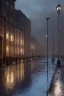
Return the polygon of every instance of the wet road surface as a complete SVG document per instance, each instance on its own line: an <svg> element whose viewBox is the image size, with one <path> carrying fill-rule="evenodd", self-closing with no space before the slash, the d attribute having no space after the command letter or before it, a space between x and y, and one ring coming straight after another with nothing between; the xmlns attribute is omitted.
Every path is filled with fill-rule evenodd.
<svg viewBox="0 0 64 96"><path fill-rule="evenodd" d="M23 62L25 63L16 64L14 63L13 65L6 67L0 68L0 96L45 96L47 89L47 67L46 58L42 59L29 61ZM49 64L48 68L49 66L48 84L50 84L52 78L53 72L54 74L54 69L52 64L51 62L51 58L49 58Z"/></svg>
<svg viewBox="0 0 64 96"><path fill-rule="evenodd" d="M49 91L49 96L64 96L64 62L61 61L61 67L59 68L56 67L55 74L54 73L53 79L51 83L51 85Z"/></svg>

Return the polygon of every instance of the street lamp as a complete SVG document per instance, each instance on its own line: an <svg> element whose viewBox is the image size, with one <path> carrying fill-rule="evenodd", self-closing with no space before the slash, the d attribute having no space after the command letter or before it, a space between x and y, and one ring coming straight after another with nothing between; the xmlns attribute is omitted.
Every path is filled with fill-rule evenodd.
<svg viewBox="0 0 64 96"><path fill-rule="evenodd" d="M48 20L51 18L46 18L47 22L47 36L46 34L47 40L47 96L48 96Z"/></svg>
<svg viewBox="0 0 64 96"><path fill-rule="evenodd" d="M53 59L54 57L54 36L53 38Z"/></svg>
<svg viewBox="0 0 64 96"><path fill-rule="evenodd" d="M57 64L60 64L60 39L59 41L60 37L60 28L59 23L60 25L59 20L60 12L62 8L63 7L59 4L56 8L58 15L58 59Z"/></svg>
<svg viewBox="0 0 64 96"><path fill-rule="evenodd" d="M53 41L53 46L52 57L52 63L54 63L54 37L52 37Z"/></svg>

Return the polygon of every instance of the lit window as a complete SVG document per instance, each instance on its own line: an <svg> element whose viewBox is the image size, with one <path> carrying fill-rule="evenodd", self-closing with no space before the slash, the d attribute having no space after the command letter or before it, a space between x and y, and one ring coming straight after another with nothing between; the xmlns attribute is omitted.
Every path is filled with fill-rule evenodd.
<svg viewBox="0 0 64 96"><path fill-rule="evenodd" d="M8 39L9 38L9 34L7 32L6 34L6 38Z"/></svg>
<svg viewBox="0 0 64 96"><path fill-rule="evenodd" d="M10 47L6 46L6 52L9 52L9 48Z"/></svg>
<svg viewBox="0 0 64 96"><path fill-rule="evenodd" d="M13 41L13 35L11 35L11 41Z"/></svg>
<svg viewBox="0 0 64 96"><path fill-rule="evenodd" d="M22 49L21 47L20 52L22 55Z"/></svg>

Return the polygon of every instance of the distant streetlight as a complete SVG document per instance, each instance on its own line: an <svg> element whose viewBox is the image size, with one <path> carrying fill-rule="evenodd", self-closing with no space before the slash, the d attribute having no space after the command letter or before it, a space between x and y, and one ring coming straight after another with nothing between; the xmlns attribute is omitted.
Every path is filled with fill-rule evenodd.
<svg viewBox="0 0 64 96"><path fill-rule="evenodd" d="M59 23L60 25L59 21L60 17L59 19L61 8L62 10L62 6L59 4L56 8L58 15L58 59L57 63L60 64L60 28Z"/></svg>
<svg viewBox="0 0 64 96"><path fill-rule="evenodd" d="M47 36L46 34L47 40L47 96L48 96L48 20L51 18L46 18L47 22Z"/></svg>
<svg viewBox="0 0 64 96"><path fill-rule="evenodd" d="M47 39L47 34L46 37Z"/></svg>

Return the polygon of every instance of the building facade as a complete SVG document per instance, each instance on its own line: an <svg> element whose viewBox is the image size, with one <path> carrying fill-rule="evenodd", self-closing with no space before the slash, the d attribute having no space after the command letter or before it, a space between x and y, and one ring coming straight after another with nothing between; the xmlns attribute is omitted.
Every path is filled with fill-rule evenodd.
<svg viewBox="0 0 64 96"><path fill-rule="evenodd" d="M5 59L3 60L10 59L15 59L20 58L20 59L22 58L31 56L31 22L20 10L16 10L15 7L15 1L17 0L0 0L0 58Z"/></svg>
<svg viewBox="0 0 64 96"><path fill-rule="evenodd" d="M33 57L35 57L44 56L42 55L41 46L37 39L35 39L32 35L31 38L31 56Z"/></svg>

